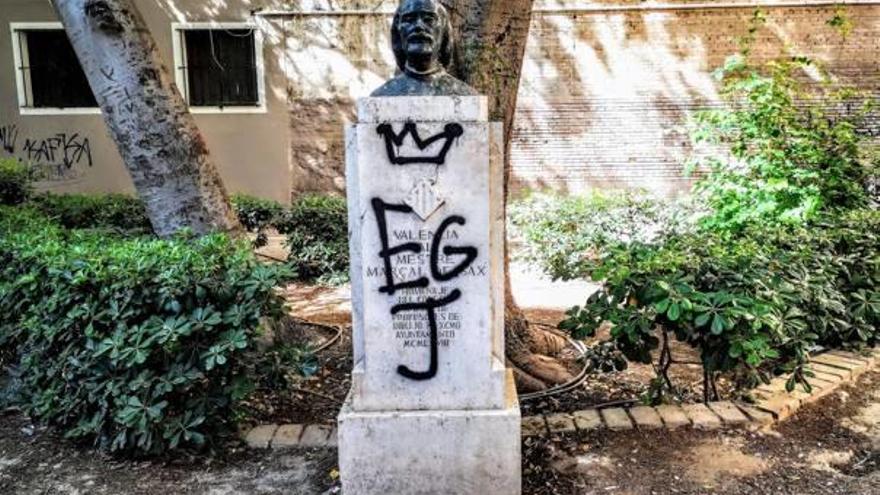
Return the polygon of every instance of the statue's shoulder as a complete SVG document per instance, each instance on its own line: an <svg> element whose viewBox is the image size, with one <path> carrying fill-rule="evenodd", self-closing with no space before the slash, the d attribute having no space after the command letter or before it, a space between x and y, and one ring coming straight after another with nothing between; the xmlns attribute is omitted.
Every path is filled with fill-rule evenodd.
<svg viewBox="0 0 880 495"><path fill-rule="evenodd" d="M438 90L438 94L449 96L476 96L480 94L471 86L447 73L445 73L435 81L435 86Z"/></svg>
<svg viewBox="0 0 880 495"><path fill-rule="evenodd" d="M408 79L404 74L400 74L395 77L387 81L377 89L371 93L371 97L377 97L400 96L404 95L408 85L404 79Z"/></svg>
<svg viewBox="0 0 880 495"><path fill-rule="evenodd" d="M428 79L420 79L409 76L405 73L401 73L388 81L370 95L376 97L403 96L475 96L479 94L475 89L447 73L444 72Z"/></svg>

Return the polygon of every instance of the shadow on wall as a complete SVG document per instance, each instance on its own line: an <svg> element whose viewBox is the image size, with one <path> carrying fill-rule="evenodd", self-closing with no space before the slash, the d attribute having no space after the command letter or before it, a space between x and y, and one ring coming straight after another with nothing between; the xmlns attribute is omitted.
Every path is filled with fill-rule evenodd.
<svg viewBox="0 0 880 495"><path fill-rule="evenodd" d="M291 140L290 159L293 180L292 195L310 192L344 192L344 126L355 119L354 100L368 95L394 73L395 65L388 36L390 19L387 15L379 14L362 16L310 17L291 17L285 21L288 92L289 96Z"/></svg>
<svg viewBox="0 0 880 495"><path fill-rule="evenodd" d="M737 39L746 34L752 12L750 8L665 11L647 9L624 12L576 13L539 12L534 15L524 66L512 152L515 191L520 188L549 188L579 193L594 188L643 188L663 197L687 192L692 181L682 175L682 164L694 153L684 125L694 110L720 104L712 71L738 49ZM393 8L394 0L376 0L346 3L342 8L329 1L289 2L271 0L260 7L290 11L319 4L331 10L376 9L378 13L353 16L306 16L256 17L259 27L265 31L274 65L283 73L267 80L269 91L288 102L289 160L293 193L344 190L343 127L354 118L353 101L367 95L394 73L394 61L388 46L389 17L377 10ZM756 36L754 56L762 60L786 54L806 54L822 62L842 80L880 94L880 46L876 42L880 28L880 8L851 6L850 13L855 27L847 40L825 23L833 14L833 8L769 8L767 25ZM240 0L164 0L160 3L172 18L182 21L214 15L220 21L254 6ZM605 0L602 5L641 5L621 0Z"/></svg>
<svg viewBox="0 0 880 495"><path fill-rule="evenodd" d="M607 13L535 13L527 50L512 152L516 188L548 188L578 192L596 188L642 188L665 197L688 191L691 180L683 176L683 163L697 152L691 147L685 124L694 110L721 104L711 72L738 49L738 39L746 34L752 9L708 9L685 11L638 11ZM786 55L807 54L824 64L845 83L853 83L876 93L880 47L859 40L876 40L879 14L876 8L861 9L874 15L862 15L853 7L854 29L847 40L825 23L833 14L833 8L789 8L768 10L768 23L758 34L753 55L760 61Z"/></svg>
<svg viewBox="0 0 880 495"><path fill-rule="evenodd" d="M292 134L290 142L290 162L292 169L292 196L295 197L303 193L314 192L330 192L343 193L345 189L344 166L344 123L355 121L355 110L352 99L346 98L310 98L308 99L293 99L290 103L290 126Z"/></svg>

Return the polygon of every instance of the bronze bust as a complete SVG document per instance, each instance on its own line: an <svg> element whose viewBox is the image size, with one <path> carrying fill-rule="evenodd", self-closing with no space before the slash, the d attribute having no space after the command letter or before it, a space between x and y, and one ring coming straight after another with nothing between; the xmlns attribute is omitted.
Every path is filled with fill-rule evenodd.
<svg viewBox="0 0 880 495"><path fill-rule="evenodd" d="M392 47L400 73L371 94L375 97L390 96L470 96L477 95L476 91L465 83L448 74L446 69L452 61L453 43L450 19L445 7L435 0L401 0L392 22L391 35Z"/></svg>

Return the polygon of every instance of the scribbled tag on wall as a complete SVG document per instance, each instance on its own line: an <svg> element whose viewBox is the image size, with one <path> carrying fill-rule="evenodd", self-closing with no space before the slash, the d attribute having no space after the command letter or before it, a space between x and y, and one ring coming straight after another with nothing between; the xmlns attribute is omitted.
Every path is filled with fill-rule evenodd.
<svg viewBox="0 0 880 495"><path fill-rule="evenodd" d="M43 182L60 182L69 181L81 178L87 169L93 166L92 154L89 138L77 132L61 132L46 136L25 133L16 123L0 125L0 148L5 154L13 156L30 165L34 179Z"/></svg>

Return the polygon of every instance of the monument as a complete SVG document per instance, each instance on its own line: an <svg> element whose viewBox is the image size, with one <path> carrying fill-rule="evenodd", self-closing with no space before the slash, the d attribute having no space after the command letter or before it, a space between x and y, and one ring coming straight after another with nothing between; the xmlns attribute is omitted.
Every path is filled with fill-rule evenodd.
<svg viewBox="0 0 880 495"><path fill-rule="evenodd" d="M502 125L488 122L488 100L445 71L452 54L452 37L447 11L434 0L402 0L392 23L392 46L401 72L369 97L358 100L357 121L346 130L346 144L353 315L354 366L351 391L339 415L339 460L344 494L520 494L520 414L512 374L504 365L504 291L503 138Z"/></svg>

